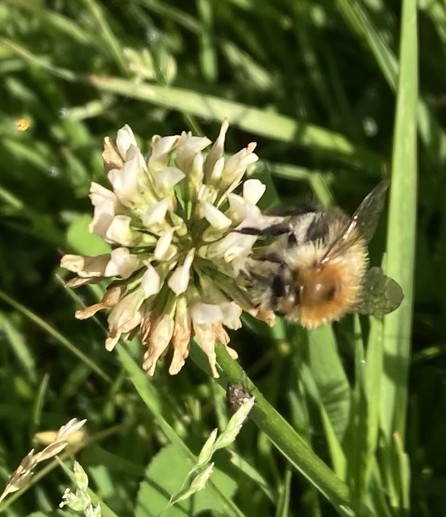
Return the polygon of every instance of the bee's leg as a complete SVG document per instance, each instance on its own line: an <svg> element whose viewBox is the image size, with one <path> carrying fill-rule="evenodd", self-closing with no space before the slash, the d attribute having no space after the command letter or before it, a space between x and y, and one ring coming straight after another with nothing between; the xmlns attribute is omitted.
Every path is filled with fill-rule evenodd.
<svg viewBox="0 0 446 517"><path fill-rule="evenodd" d="M283 262L283 256L275 252L271 252L269 253L265 253L258 256L254 255L255 260L257 260L263 262L268 261L266 262L271 262L275 264L282 264Z"/></svg>
<svg viewBox="0 0 446 517"><path fill-rule="evenodd" d="M289 248L294 248L296 245L297 247L297 240L296 236L294 232L290 232L288 235L287 242Z"/></svg>
<svg viewBox="0 0 446 517"><path fill-rule="evenodd" d="M278 299L286 295L287 289L284 276L282 271L282 274L280 274L274 277L271 284L272 293L273 297L273 300L278 301Z"/></svg>
<svg viewBox="0 0 446 517"><path fill-rule="evenodd" d="M248 259L246 263L246 269L245 271L249 278L259 281L262 281L262 283L270 284L273 276L280 274L280 270L282 267L282 259L278 257L269 256L269 258L263 257L253 257Z"/></svg>
<svg viewBox="0 0 446 517"><path fill-rule="evenodd" d="M254 271L250 271L249 274L252 285L260 292L258 302L253 301L253 306L265 306L275 313L280 305L281 300L287 293L286 273L284 265L282 263L274 272L266 275L266 272L258 273Z"/></svg>
<svg viewBox="0 0 446 517"><path fill-rule="evenodd" d="M283 304L284 299L289 295L289 269L283 264L280 268L278 274L272 278L272 281L270 281L270 298L269 302L270 308L274 313L280 316L286 315L280 308Z"/></svg>
<svg viewBox="0 0 446 517"><path fill-rule="evenodd" d="M254 235L267 237L271 237L285 234L290 232L290 227L288 223L284 224L285 223L278 223L263 229L259 228L249 227L243 228L239 230L236 230L237 232L248 235Z"/></svg>

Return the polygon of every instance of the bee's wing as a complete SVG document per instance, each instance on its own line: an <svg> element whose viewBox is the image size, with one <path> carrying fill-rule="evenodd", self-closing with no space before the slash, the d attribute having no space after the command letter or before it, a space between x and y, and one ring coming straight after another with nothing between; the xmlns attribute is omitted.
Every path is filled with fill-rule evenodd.
<svg viewBox="0 0 446 517"><path fill-rule="evenodd" d="M367 243L371 240L376 230L380 216L384 208L386 191L387 191L390 183L386 180L382 180L365 198L353 216L351 224L356 223L356 227Z"/></svg>
<svg viewBox="0 0 446 517"><path fill-rule="evenodd" d="M399 307L404 297L403 291L397 282L384 274L381 268L377 267L372 267L367 272L364 277L362 284L362 294L360 299L353 308L352 312L377 316L382 316L391 312Z"/></svg>
<svg viewBox="0 0 446 517"><path fill-rule="evenodd" d="M340 254L351 246L361 237L368 243L375 232L379 219L379 217L384 207L386 192L389 186L388 180L383 180L367 195L353 215L350 221L330 247L323 260L325 262Z"/></svg>

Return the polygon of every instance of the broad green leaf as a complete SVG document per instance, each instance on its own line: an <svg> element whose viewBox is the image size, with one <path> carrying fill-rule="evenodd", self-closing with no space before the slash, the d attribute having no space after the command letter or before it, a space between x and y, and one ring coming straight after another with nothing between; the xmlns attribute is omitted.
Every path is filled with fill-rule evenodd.
<svg viewBox="0 0 446 517"><path fill-rule="evenodd" d="M148 517L157 516L161 512L164 517L182 517L186 515L196 515L205 510L213 510L225 513L226 508L221 499L207 487L194 495L188 500L178 503L172 507L166 508L171 495L181 489L183 483L190 469L190 465L178 454L175 446L167 445L149 463L144 479L141 483L135 509L135 517ZM214 466L214 470L211 476L212 482L221 494L228 498L232 498L237 488L237 483L229 476Z"/></svg>
<svg viewBox="0 0 446 517"><path fill-rule="evenodd" d="M161 397L159 396L155 387L150 381L147 376L135 362L128 352L123 346L119 346L118 351L120 358L134 385L136 390L148 409L156 419L159 426L168 439L176 449L176 454L182 463L188 464L187 473L196 462L196 458L171 425L164 415L165 411L161 404ZM241 516L240 512L234 503L229 499L216 487L212 479L208 481L207 490L212 494L211 497L216 498L220 500L219 504L223 505L228 516Z"/></svg>

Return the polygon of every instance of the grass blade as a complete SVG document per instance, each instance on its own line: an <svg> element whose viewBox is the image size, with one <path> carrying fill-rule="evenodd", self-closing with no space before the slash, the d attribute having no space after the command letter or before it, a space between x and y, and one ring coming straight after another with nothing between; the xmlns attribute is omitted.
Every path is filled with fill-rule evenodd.
<svg viewBox="0 0 446 517"><path fill-rule="evenodd" d="M407 398L407 384L412 324L413 282L415 255L417 183L417 164L416 141L418 86L417 47L417 17L415 0L405 0L403 4L401 43L400 70L396 111L394 143L392 161L392 183L391 187L387 244L386 273L400 283L406 296L400 308L385 318L384 325L384 358L387 375L383 380L383 387L381 405L382 425L387 438L395 431L403 438L405 433Z"/></svg>
<svg viewBox="0 0 446 517"><path fill-rule="evenodd" d="M76 356L93 371L106 382L111 382L110 377L97 365L72 342L60 333L54 328L37 315L4 293L0 291L0 299L15 309L54 338L56 341Z"/></svg>
<svg viewBox="0 0 446 517"><path fill-rule="evenodd" d="M185 89L146 84L137 86L133 82L118 78L90 76L89 81L100 90L114 93L142 100L151 103L209 119L219 121L227 117L230 123L252 133L284 142L293 142L297 145L308 148L316 152L323 153L368 169L379 167L381 160L376 155L367 150L357 147L341 134L327 130L315 125L299 121L277 113L270 112L247 105Z"/></svg>
<svg viewBox="0 0 446 517"><path fill-rule="evenodd" d="M351 517L352 512L358 511L360 515L367 516L371 514L368 509L362 502L358 502L356 508L350 497L348 488L320 458L312 451L308 445L265 399L256 387L249 379L238 363L228 355L224 347L218 346L216 350L219 365L223 368L222 377L218 382L225 387L228 382L243 383L256 398L256 405L251 413L252 418L260 429L265 433L287 460L294 467L321 493L331 502L340 514ZM191 352L192 359L199 365L207 368L203 355L196 347L192 347Z"/></svg>
<svg viewBox="0 0 446 517"><path fill-rule="evenodd" d="M0 38L0 42L7 47L10 51L36 66L40 67L59 77L72 82L87 82L104 92L108 92L140 100L211 120L220 121L227 118L231 124L251 133L283 142L293 143L297 145L348 163L356 167L371 171L375 171L381 167L382 159L376 154L366 149L356 146L341 134L310 123L302 122L280 114L263 110L252 106L185 89L148 84L135 84L134 81L118 78L92 75L83 77L69 70L49 65L46 60L34 55L25 48L5 38Z"/></svg>
<svg viewBox="0 0 446 517"><path fill-rule="evenodd" d="M339 356L335 336L332 327L327 324L308 333L308 362L314 382L317 388L320 400L329 418L334 431L339 441L342 442L348 425L350 410L350 401L349 384Z"/></svg>
<svg viewBox="0 0 446 517"><path fill-rule="evenodd" d="M396 57L380 35L366 11L359 2L352 2L349 0L338 0L338 5L347 22L358 36L365 41L376 60L383 75L393 91L400 90L398 82L402 79L398 77L398 65ZM445 133L435 118L427 102L420 97L417 101L417 106L419 121L418 129L421 138L424 144L429 150L429 156L435 157L435 161L438 168L442 167L446 159L446 137ZM414 32L413 37L416 43L417 32Z"/></svg>

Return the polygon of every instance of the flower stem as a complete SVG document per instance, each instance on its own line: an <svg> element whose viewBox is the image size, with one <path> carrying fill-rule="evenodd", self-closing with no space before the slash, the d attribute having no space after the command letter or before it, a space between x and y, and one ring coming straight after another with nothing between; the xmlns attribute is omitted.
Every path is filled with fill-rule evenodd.
<svg viewBox="0 0 446 517"><path fill-rule="evenodd" d="M313 486L332 503L341 515L366 517L372 515L369 509L362 503L352 502L347 485L337 477L335 473L313 452L308 444L274 408L268 403L259 390L248 377L237 361L231 358L224 347L219 344L216 348L218 365L222 368L219 372L221 377L216 381L226 390L228 383L239 383L256 397L256 404L249 416L255 423L271 440L278 449L287 459ZM193 346L191 350L191 358L201 367L208 368L197 346Z"/></svg>

